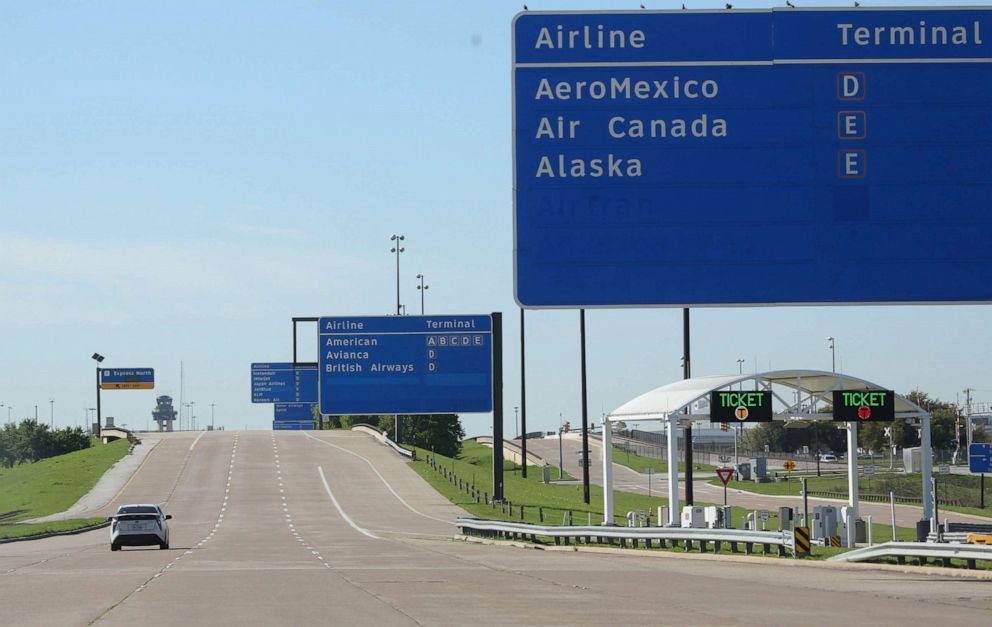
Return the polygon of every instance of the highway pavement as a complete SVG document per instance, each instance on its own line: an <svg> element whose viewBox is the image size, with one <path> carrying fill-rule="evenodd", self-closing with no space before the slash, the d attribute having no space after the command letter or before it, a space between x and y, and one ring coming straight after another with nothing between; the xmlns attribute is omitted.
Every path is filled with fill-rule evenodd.
<svg viewBox="0 0 992 627"><path fill-rule="evenodd" d="M161 502L173 517L171 549L131 548L111 553L108 530L0 545L0 625L306 625L310 624L441 625L490 624L539 625L667 624L686 625L740 624L789 625L820 621L901 625L911 621L948 625L984 624L992 607L989 582L926 572L845 567L758 558L723 559L656 552L540 551L454 540L453 519L462 513L421 480L399 456L369 436L354 432L222 432L166 435L101 514L125 502Z"/></svg>

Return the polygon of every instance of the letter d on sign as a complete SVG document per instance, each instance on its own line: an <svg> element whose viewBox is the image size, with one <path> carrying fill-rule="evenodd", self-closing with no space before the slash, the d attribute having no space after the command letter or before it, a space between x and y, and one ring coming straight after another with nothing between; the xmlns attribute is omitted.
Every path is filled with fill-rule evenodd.
<svg viewBox="0 0 992 627"><path fill-rule="evenodd" d="M837 74L837 96L839 100L865 100L866 81L864 72L845 72Z"/></svg>

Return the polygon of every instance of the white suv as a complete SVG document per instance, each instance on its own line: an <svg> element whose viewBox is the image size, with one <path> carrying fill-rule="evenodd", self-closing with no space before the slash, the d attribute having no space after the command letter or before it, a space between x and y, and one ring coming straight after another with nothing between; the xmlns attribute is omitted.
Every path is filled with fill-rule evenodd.
<svg viewBox="0 0 992 627"><path fill-rule="evenodd" d="M120 506L116 514L108 518L111 523L111 551L120 550L122 546L153 545L157 544L160 549L169 549L169 530L167 520L172 519L171 515L165 515L157 504L131 504Z"/></svg>

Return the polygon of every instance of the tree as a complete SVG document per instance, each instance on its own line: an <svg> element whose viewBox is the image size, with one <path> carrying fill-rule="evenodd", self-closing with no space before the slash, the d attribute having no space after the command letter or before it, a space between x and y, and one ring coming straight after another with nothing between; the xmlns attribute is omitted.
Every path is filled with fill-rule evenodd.
<svg viewBox="0 0 992 627"><path fill-rule="evenodd" d="M404 416L404 431L403 436L404 444L420 447L450 457L454 457L459 453L465 433L456 414L428 414L424 415L416 415Z"/></svg>

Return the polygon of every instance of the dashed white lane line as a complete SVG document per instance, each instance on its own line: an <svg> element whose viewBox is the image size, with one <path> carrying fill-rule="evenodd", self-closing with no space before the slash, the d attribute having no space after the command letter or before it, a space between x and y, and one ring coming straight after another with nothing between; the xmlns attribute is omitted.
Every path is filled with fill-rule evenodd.
<svg viewBox="0 0 992 627"><path fill-rule="evenodd" d="M454 521L440 519L421 512L413 507L398 494L389 483L376 468L370 460L359 454L334 444L312 436L309 433L303 432L305 436L319 442L359 458L366 462L372 470L380 479L386 487L400 503L412 512L420 516L439 522L454 526ZM321 475L323 479L323 473L321 469ZM325 486L327 485L325 480Z"/></svg>
<svg viewBox="0 0 992 627"><path fill-rule="evenodd" d="M282 507L288 528L298 543L302 545L305 549L310 550L312 555L322 564L327 568L331 568L319 551L314 549L301 537L299 532L294 525L288 509L287 497L283 494L280 498ZM278 461L278 449L273 440L273 448ZM285 491L282 488L283 484L280 477L279 485L281 494ZM278 470L279 463L276 460L276 466ZM325 480L325 487L327 486Z"/></svg>
<svg viewBox="0 0 992 627"><path fill-rule="evenodd" d="M381 538L363 528L354 522L342 508L330 488L323 471L322 467L318 466L318 471L322 482L328 495L336 509L342 517L353 529L373 539L381 539Z"/></svg>
<svg viewBox="0 0 992 627"><path fill-rule="evenodd" d="M163 568L149 579L135 589L134 592L140 592L145 590L152 581L159 578L179 562L183 557L194 554L192 550L187 549L179 555ZM215 524L210 533L202 538L195 546L201 547L212 538L219 528L223 520L226 504L228 497L225 495L223 504ZM233 452L229 466L229 480L233 471L235 456ZM234 444L231 450L236 452L238 439L238 435L235 435ZM205 432L203 432L197 438L191 446L189 451L192 451L196 443ZM231 484L228 480L228 486Z"/></svg>

